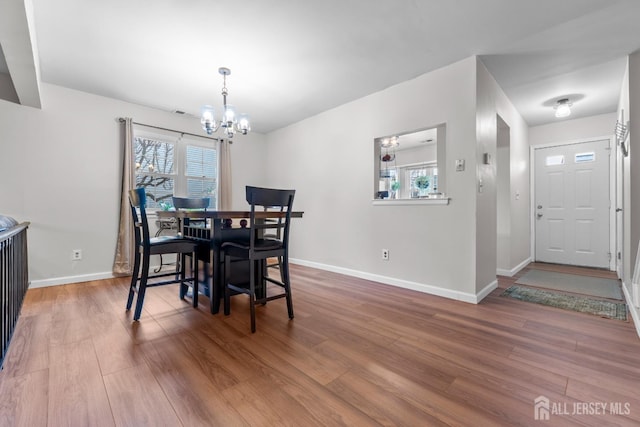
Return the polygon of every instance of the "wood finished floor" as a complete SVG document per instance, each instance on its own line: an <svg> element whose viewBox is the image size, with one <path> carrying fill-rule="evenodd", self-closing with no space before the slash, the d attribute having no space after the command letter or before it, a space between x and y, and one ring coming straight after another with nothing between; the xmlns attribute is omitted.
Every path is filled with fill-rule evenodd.
<svg viewBox="0 0 640 427"><path fill-rule="evenodd" d="M208 314L206 297L196 311L178 297L175 285L148 290L141 321L134 323L124 309L128 281L117 279L29 290L0 380L0 426L283 426L389 426L640 425L640 342L632 324L498 297L517 278L499 278L499 288L477 306L300 266L292 266L295 319L289 322L284 300L277 300L257 309L257 334L250 334L248 307L244 296L234 297L231 316ZM552 415L548 422L534 420L534 399L542 395L572 410L575 402L628 402L629 415ZM572 271L576 274L611 274L589 270ZM529 268L557 268L541 264Z"/></svg>

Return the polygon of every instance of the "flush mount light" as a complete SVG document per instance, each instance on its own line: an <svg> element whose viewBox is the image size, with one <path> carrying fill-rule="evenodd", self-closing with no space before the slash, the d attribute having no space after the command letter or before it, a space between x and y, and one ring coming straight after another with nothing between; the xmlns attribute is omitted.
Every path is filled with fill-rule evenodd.
<svg viewBox="0 0 640 427"><path fill-rule="evenodd" d="M570 108L572 105L568 98L564 98L557 101L557 105L553 108L556 110L555 115L555 117L560 118L568 117L571 113L571 109Z"/></svg>

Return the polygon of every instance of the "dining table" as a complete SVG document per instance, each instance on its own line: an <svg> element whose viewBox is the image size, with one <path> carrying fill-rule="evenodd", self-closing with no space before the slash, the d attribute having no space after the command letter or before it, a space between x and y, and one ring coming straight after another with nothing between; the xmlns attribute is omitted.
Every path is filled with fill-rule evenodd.
<svg viewBox="0 0 640 427"><path fill-rule="evenodd" d="M159 220L175 218L178 224L177 230L183 237L203 242L202 249L199 253L198 259L213 266L213 270L210 275L208 264L205 268L204 280L201 284L202 290L210 299L210 309L212 314L218 313L220 308L220 302L223 297L224 284L221 269L221 245L225 242L231 241L242 242L249 242L250 232L248 221L251 216L251 210L182 210L157 210L156 215ZM273 210L255 211L256 221L278 220L286 217L287 212ZM303 218L304 211L290 211L290 218Z"/></svg>

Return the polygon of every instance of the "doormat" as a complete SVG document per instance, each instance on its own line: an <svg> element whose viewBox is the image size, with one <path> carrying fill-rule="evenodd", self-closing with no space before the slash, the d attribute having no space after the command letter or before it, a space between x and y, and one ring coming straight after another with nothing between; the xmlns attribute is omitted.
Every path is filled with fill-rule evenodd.
<svg viewBox="0 0 640 427"><path fill-rule="evenodd" d="M562 273L551 271L531 269L516 281L516 284L539 288L544 288L551 290L581 294L593 297L600 298L623 300L623 296L620 281L616 280L603 278Z"/></svg>
<svg viewBox="0 0 640 427"><path fill-rule="evenodd" d="M596 315L602 317L626 321L627 319L627 308L625 303L615 302L597 299L585 296L570 295L539 289L535 289L514 285L505 290L500 296L512 298L528 302L569 310Z"/></svg>

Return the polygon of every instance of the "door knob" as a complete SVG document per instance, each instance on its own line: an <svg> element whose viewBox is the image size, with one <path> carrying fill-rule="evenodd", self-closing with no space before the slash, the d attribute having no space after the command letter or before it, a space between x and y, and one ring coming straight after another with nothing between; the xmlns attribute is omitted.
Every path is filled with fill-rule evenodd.
<svg viewBox="0 0 640 427"><path fill-rule="evenodd" d="M542 213L537 213L537 218L539 219L544 215Z"/></svg>

